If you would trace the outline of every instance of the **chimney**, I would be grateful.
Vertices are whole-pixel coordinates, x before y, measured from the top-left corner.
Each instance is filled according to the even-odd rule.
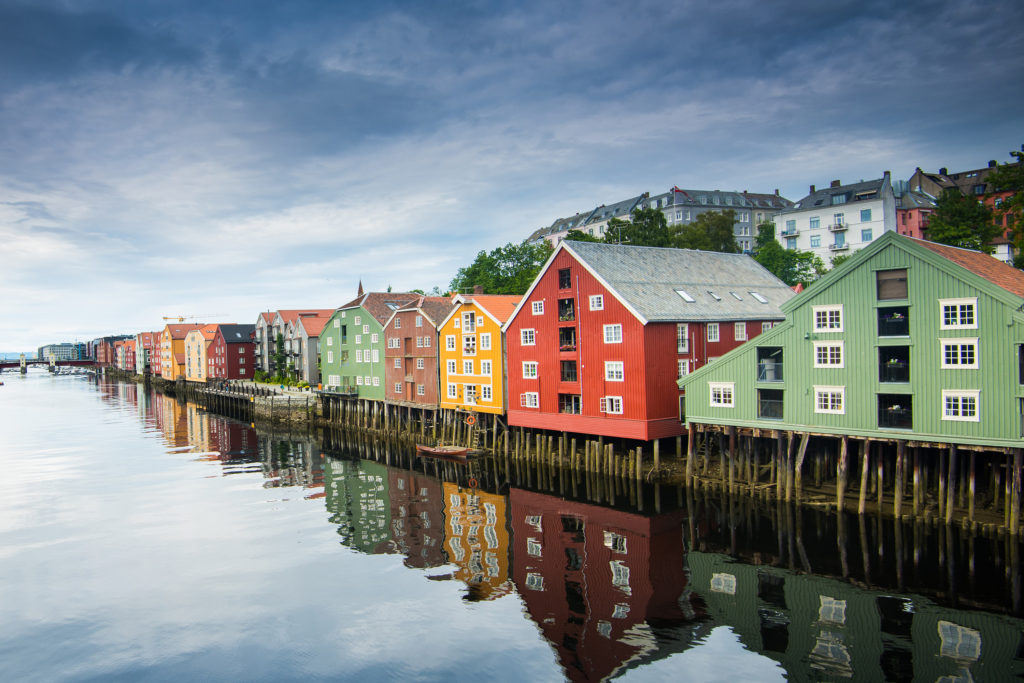
[[[830,184],[830,188],[837,188],[841,186],[841,183],[839,179],[834,179],[836,180],[832,180]]]
[[[813,194],[816,192],[816,188],[815,185],[811,184],[809,188],[809,194]]]
[[[945,167],[943,167],[939,169],[939,174],[945,176],[949,175],[948,174],[948,169]]]
[[[988,165],[989,168],[994,168],[997,166],[997,162],[994,160],[989,160]]]
[[[473,294],[476,295],[483,295],[484,291],[482,285],[476,284],[478,285],[474,285],[473,290]]]

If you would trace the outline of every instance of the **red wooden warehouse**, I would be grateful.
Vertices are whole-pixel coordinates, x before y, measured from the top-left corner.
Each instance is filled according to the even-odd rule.
[[[431,407],[437,407],[439,402],[438,377],[437,327],[448,315],[454,306],[450,299],[443,297],[430,297],[422,296],[393,314],[384,326],[385,346],[385,400],[392,403]]]
[[[795,293],[746,255],[702,251],[563,241],[551,256],[505,326],[508,381],[509,425],[644,440],[681,435],[679,378],[750,339],[784,317],[779,306]]]
[[[255,324],[220,324],[207,350],[208,379],[252,379],[256,369],[255,358],[255,342],[254,338]]]

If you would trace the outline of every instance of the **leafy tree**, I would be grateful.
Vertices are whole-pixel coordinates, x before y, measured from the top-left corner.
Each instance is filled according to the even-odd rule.
[[[278,333],[275,342],[274,360],[276,372],[278,375],[283,376],[286,370],[286,359],[284,347],[284,339],[282,333]]]
[[[807,285],[826,271],[822,259],[811,252],[785,249],[774,237],[774,224],[764,223],[758,226],[758,234],[755,241],[755,260],[766,269],[788,285],[792,286],[801,283]]]
[[[481,285],[487,294],[524,294],[551,253],[553,248],[545,241],[539,244],[530,244],[525,241],[519,244],[511,243],[488,252],[480,251],[472,264],[459,269],[449,288],[454,291],[472,291],[474,286]]]
[[[1002,223],[1005,216],[1006,223],[1011,229],[1014,246],[1019,252],[1014,264],[1018,268],[1024,267],[1024,152],[1013,151],[1009,154],[1016,160],[1007,164],[1002,164],[994,171],[987,176],[986,181],[993,187],[993,191],[999,193],[1011,191],[1011,195],[1002,199],[999,207],[995,209],[994,214]]]
[[[614,218],[610,220],[606,229],[604,241],[610,243],[618,243],[639,246],[668,247],[672,246],[672,236],[663,213],[656,209],[647,208],[633,211],[630,221],[624,221]]]
[[[990,254],[994,250],[990,243],[1001,233],[1002,227],[994,225],[991,209],[972,196],[967,196],[954,188],[946,188],[941,194],[937,201],[936,211],[930,216],[925,232],[927,238],[932,241],[958,247],[977,250]]]
[[[740,249],[734,237],[735,214],[733,210],[720,211],[710,211],[699,214],[692,223],[682,225],[677,227],[672,237],[672,246],[683,248],[730,253],[739,253]]]
[[[583,242],[603,242],[603,240],[577,229],[571,229],[564,238],[567,240]]]
[[[833,269],[837,267],[849,259],[853,254],[836,254],[831,257],[830,262]]]

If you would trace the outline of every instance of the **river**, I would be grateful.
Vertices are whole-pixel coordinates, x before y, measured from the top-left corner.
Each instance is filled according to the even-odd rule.
[[[659,681],[664,680],[1003,680],[1024,675],[1018,543],[938,528],[832,514],[671,488],[618,494],[614,505],[587,500],[588,487],[482,462],[471,467],[425,463],[398,449],[341,434],[270,434],[147,390],[143,385],[34,371],[0,375],[0,654],[2,681],[333,680]]]

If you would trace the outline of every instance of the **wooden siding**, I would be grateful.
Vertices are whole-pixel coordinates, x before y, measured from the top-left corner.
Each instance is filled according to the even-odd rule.
[[[384,387],[384,377],[385,345],[382,325],[367,311],[360,306],[335,312],[321,334],[321,376],[326,380],[322,383],[329,386],[331,376],[341,377],[340,387],[353,387],[360,399],[383,400],[385,396]],[[362,359],[365,353],[370,353],[371,360],[356,362],[356,350]],[[377,362],[373,361],[372,353],[377,350]],[[363,384],[357,384],[357,377],[363,377]],[[374,344],[372,340],[376,333],[378,341]],[[366,385],[366,378],[370,378],[370,384]],[[334,360],[329,360],[329,352]],[[366,325],[367,333],[362,331]],[[343,327],[346,334],[342,336]]]
[[[398,312],[384,331],[385,343],[385,362],[384,367],[385,401],[412,403],[430,407],[438,407],[438,383],[436,330],[429,320],[418,311],[412,310]],[[430,346],[417,345],[417,338],[430,338]],[[398,348],[393,348],[388,344],[391,339],[398,339]],[[417,369],[416,363],[418,359],[423,359],[424,369]],[[422,327],[416,327],[416,317],[422,318]],[[422,396],[417,393],[420,385],[425,391]],[[394,360],[399,360],[401,368],[394,367]],[[402,386],[400,392],[395,391],[395,384]],[[400,327],[395,328],[394,320],[400,321]]]
[[[1018,350],[1024,338],[1024,329],[1017,309],[1021,300],[903,238],[895,236],[843,269],[842,276],[823,287],[813,286],[787,308],[787,322],[687,380],[687,418],[693,422],[727,424],[874,437],[899,438],[1018,448],[1021,442],[1023,386],[1019,383]],[[942,369],[940,338],[978,338],[977,369]],[[977,329],[940,329],[940,299],[977,298]],[[907,395],[912,406],[912,430],[883,428],[879,424],[878,394]],[[979,390],[978,422],[943,420],[943,390]],[[877,301],[875,277],[878,270],[907,269],[908,298],[900,301]],[[890,347],[909,348],[909,382],[882,382],[879,368],[881,355]],[[756,382],[758,346],[779,346],[784,349],[783,382]],[[909,336],[878,337],[878,308],[907,306],[909,321]],[[814,412],[814,386],[845,387],[844,414]],[[757,389],[783,390],[784,408],[782,421],[757,419]],[[843,332],[813,331],[813,305],[843,305]],[[814,341],[843,341],[843,368],[814,368]],[[709,382],[734,382],[735,408],[709,407]]]
[[[443,325],[437,336],[440,404],[442,408],[455,409],[465,409],[494,414],[503,414],[506,409],[506,397],[505,386],[506,372],[503,334],[500,326],[484,314],[476,304],[471,301],[461,303]],[[476,321],[476,328],[473,334],[476,345],[476,355],[464,354],[464,333],[461,323],[462,315],[467,312],[474,312]],[[492,369],[490,376],[463,374],[463,360],[474,360],[474,371],[479,372],[481,361],[490,360]],[[476,387],[477,401],[472,404],[466,404],[464,386],[470,383]],[[482,334],[491,334],[491,350],[482,349],[480,338]],[[450,382],[456,384],[457,398],[448,398],[447,387]],[[481,398],[484,385],[490,385],[492,398],[488,401]],[[455,336],[456,346],[454,350],[447,349],[446,340],[447,336]],[[456,362],[456,373],[449,373],[447,366],[449,359]]]

